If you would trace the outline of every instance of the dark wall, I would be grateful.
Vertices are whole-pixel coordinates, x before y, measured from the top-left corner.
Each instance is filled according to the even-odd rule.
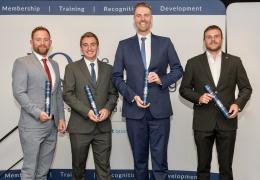
[[[226,8],[229,4],[236,2],[260,2],[260,0],[220,0],[225,4]]]

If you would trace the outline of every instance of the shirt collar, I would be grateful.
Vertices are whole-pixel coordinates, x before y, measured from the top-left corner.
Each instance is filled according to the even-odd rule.
[[[212,54],[207,50],[206,53],[207,57],[210,58],[214,59]],[[221,51],[217,54],[216,59],[219,59],[221,57],[222,53],[222,51]]]
[[[142,34],[137,34],[139,42],[140,41],[141,41],[142,36],[143,37],[146,37],[146,40],[150,39],[149,40],[151,39],[151,32],[149,33],[145,36],[141,35]]]
[[[97,65],[97,58],[93,61],[91,61],[84,57],[84,59],[87,65],[90,66],[91,63],[94,63],[96,67]]]
[[[41,61],[43,59],[47,59],[48,61],[48,56],[43,57],[43,56],[39,54],[34,51],[33,52],[34,54],[39,61]]]

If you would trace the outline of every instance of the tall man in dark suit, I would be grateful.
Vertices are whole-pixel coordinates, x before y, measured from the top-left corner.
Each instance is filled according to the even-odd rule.
[[[112,66],[98,60],[97,57],[99,42],[97,37],[94,33],[88,32],[83,34],[80,40],[81,51],[84,57],[80,60],[66,66],[65,73],[63,95],[64,100],[71,108],[71,114],[68,126],[68,130],[70,134],[70,138],[72,153],[73,180],[83,180],[90,144],[92,147],[94,158],[97,180],[111,180],[110,156],[111,152],[111,125],[110,116],[117,102],[118,95],[117,91],[113,85],[111,80]],[[95,102],[100,114],[99,116],[95,115],[86,95],[84,88],[85,84],[89,86],[92,92]]]
[[[217,26],[213,25],[206,28],[204,32],[204,44],[206,48],[206,52],[191,59],[187,62],[185,71],[179,91],[183,97],[194,104],[194,110],[193,125],[195,141],[197,148],[198,161],[197,174],[199,180],[209,180],[212,155],[212,148],[215,140],[217,149],[220,175],[220,180],[233,180],[232,167],[232,162],[236,136],[237,122],[237,115],[244,107],[249,99],[252,92],[252,89],[245,70],[239,57],[224,53],[221,49],[223,39],[222,30]],[[227,107],[230,115],[227,120],[212,101],[212,96],[203,89],[206,84],[210,85],[225,107]],[[235,95],[236,85],[239,91],[237,98]]]
[[[64,109],[61,90],[61,82],[58,64],[47,56],[52,43],[50,34],[47,28],[40,26],[34,29],[31,34],[31,44],[33,52],[29,55],[17,59],[14,64],[12,74],[12,81],[13,95],[21,107],[20,119],[18,125],[20,140],[23,152],[23,165],[21,171],[21,180],[47,180],[47,175],[53,159],[57,140],[57,130],[63,133],[65,130]],[[45,84],[47,80],[51,82],[52,89],[51,96],[50,117],[45,111]]]
[[[134,160],[135,178],[138,180],[148,180],[148,167],[149,147],[150,147],[152,163],[152,172],[151,179],[162,180],[167,179],[168,164],[167,161],[167,151],[170,128],[170,117],[172,114],[172,109],[168,87],[182,77],[183,70],[176,52],[170,39],[165,37],[158,36],[151,33],[152,15],[152,10],[149,4],[145,3],[139,3],[135,6],[134,15],[134,20],[137,32],[136,36],[120,41],[117,50],[113,70],[113,82],[123,96],[123,107],[122,114],[126,119],[127,131],[133,154]],[[149,71],[148,80],[148,94],[147,99],[149,103],[145,105],[143,98],[145,84],[144,82],[146,71]],[[126,72],[126,81],[124,81],[124,69]],[[169,65],[170,71],[166,72]]]

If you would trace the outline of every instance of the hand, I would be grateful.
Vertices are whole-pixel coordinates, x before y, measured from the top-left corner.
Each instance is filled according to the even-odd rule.
[[[212,95],[208,93],[204,93],[199,99],[199,104],[207,104],[212,100],[213,96]]]
[[[148,83],[152,83],[155,82],[157,84],[161,85],[162,84],[160,79],[157,73],[153,72],[149,72],[148,77]]]
[[[108,110],[104,108],[99,111],[100,115],[99,117],[99,121],[102,121],[107,119],[110,113],[109,110]]]
[[[99,117],[98,117],[94,114],[93,110],[90,110],[87,115],[88,117],[91,121],[98,122],[99,121]]]
[[[58,129],[59,132],[61,133],[65,133],[66,127],[66,125],[65,120],[61,119],[63,120],[59,120]]]
[[[145,103],[141,100],[140,96],[135,96],[134,99],[138,107],[143,108],[148,108],[150,105],[150,103],[146,105],[143,104]]]
[[[45,112],[41,112],[39,116],[39,119],[43,122],[50,120],[52,117],[51,116],[47,116],[49,115]]]
[[[237,117],[239,110],[239,106],[237,104],[233,104],[230,106],[229,113],[230,114],[229,119],[231,119]]]

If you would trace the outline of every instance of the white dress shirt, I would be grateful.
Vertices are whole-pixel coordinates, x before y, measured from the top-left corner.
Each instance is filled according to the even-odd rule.
[[[89,64],[94,63],[95,64],[94,67],[95,72],[96,76],[96,82],[98,79],[98,65],[97,60],[96,58],[93,62],[89,60],[84,57],[84,59],[90,74],[91,76],[91,65]]]
[[[147,70],[150,64],[151,56],[151,33],[150,33],[145,36],[143,36],[139,34],[137,34],[139,43],[140,50],[141,50],[141,46],[142,42],[141,38],[145,37],[146,38],[145,42],[146,62],[146,64],[147,68],[146,66]]]
[[[221,69],[221,61],[222,53],[220,50],[219,55],[218,53],[216,57],[215,60],[213,56],[210,52],[206,51],[207,57],[211,72],[214,82],[215,86],[217,86],[219,80]]]
[[[48,59],[48,56],[44,57],[43,56],[39,54],[34,51],[35,52],[33,52],[41,64],[44,70],[44,72],[46,72],[44,66],[42,59],[47,59],[47,61],[46,61],[51,74],[52,83],[52,87],[54,87],[56,79],[55,73],[53,68],[51,64]]]

